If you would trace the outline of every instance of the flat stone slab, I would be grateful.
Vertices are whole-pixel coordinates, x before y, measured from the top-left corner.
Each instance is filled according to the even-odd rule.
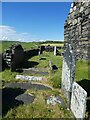
[[[39,69],[35,68],[29,68],[27,69],[22,69],[25,71],[30,71],[28,70],[35,71],[39,71]]]
[[[48,75],[50,73],[46,72],[43,72],[39,71],[41,72],[29,70],[25,70],[24,72],[23,70],[23,73],[30,74],[35,74],[44,75]]]
[[[6,82],[5,87],[14,88],[28,89],[42,90],[52,90],[52,88],[44,85],[38,84],[33,84],[28,82],[26,83],[7,83]]]
[[[46,102],[47,104],[56,105],[57,103],[63,105],[61,106],[65,106],[63,99],[59,96],[47,96],[46,98]]]
[[[30,76],[18,75],[16,75],[16,79],[24,80],[35,81],[39,81],[43,79],[42,77]]]
[[[23,69],[23,73],[30,74],[36,74],[45,75],[50,74],[46,71],[44,70],[46,69],[41,69],[33,68],[29,68],[27,69]]]
[[[14,99],[20,101],[21,101],[25,104],[32,103],[34,101],[35,97],[28,94],[22,94],[18,96]]]

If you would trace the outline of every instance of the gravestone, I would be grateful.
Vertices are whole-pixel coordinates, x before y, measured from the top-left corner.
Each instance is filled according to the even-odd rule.
[[[54,48],[54,54],[56,57],[56,45]]]
[[[40,51],[38,51],[38,55],[40,55]]]
[[[62,75],[62,89],[64,92],[64,94],[69,102],[70,105],[70,103],[71,97],[72,84],[74,80],[75,66],[76,61],[75,63],[76,59],[75,61],[75,54],[73,50],[72,44],[71,43],[67,43],[64,53],[63,60]],[[69,104],[69,108],[70,106]]]
[[[75,82],[74,82],[72,87],[72,91],[71,104],[71,109],[74,115],[77,119],[79,118],[83,119],[85,117],[86,105],[87,92],[79,85]]]
[[[49,65],[51,70],[52,70],[52,63],[50,59],[49,61]]]
[[[42,54],[45,49],[45,46],[41,46],[40,49],[40,54]]]

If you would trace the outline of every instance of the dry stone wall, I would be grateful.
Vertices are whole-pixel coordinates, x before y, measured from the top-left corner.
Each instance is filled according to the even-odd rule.
[[[90,55],[89,56],[90,51],[89,53],[90,45],[89,43],[90,39],[90,1],[88,2],[73,2],[71,5],[70,11],[64,25],[64,36],[65,46],[68,41],[68,39],[71,39],[73,45],[73,49],[76,51],[77,58],[78,57],[82,59],[90,59],[89,57]]]

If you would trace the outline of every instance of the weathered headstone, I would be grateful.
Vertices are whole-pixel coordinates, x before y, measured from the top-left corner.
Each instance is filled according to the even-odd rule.
[[[87,92],[79,85],[75,82],[74,82],[72,87],[72,91],[71,104],[71,109],[74,115],[77,119],[79,118],[83,119],[85,117],[86,105]]]
[[[56,45],[54,48],[54,54],[56,57]]]
[[[50,59],[49,61],[49,65],[51,70],[52,70],[52,63]]]
[[[45,46],[41,46],[40,49],[40,54],[42,54],[45,49]]]
[[[67,43],[66,50],[65,48],[63,60],[62,76],[62,90],[63,90],[66,97],[69,102],[70,102],[71,96],[72,84],[74,80],[75,66],[75,53],[73,52],[71,44]]]
[[[40,51],[38,51],[38,55],[40,55]]]

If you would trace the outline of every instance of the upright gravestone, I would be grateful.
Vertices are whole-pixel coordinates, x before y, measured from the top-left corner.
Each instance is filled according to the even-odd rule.
[[[50,59],[49,61],[49,65],[51,70],[52,70],[52,63]]]
[[[83,119],[85,117],[86,105],[87,92],[79,85],[75,82],[74,82],[72,87],[72,91],[71,104],[71,109],[74,115],[77,119]]]
[[[71,93],[72,88],[72,84],[74,80],[75,66],[75,54],[72,49],[72,44],[68,43],[67,44],[64,52],[63,61],[62,76],[62,89],[64,92],[64,94],[69,102],[69,107],[70,107]]]
[[[38,52],[38,55],[40,55],[40,49]]]
[[[56,45],[54,48],[54,54],[56,57]]]

